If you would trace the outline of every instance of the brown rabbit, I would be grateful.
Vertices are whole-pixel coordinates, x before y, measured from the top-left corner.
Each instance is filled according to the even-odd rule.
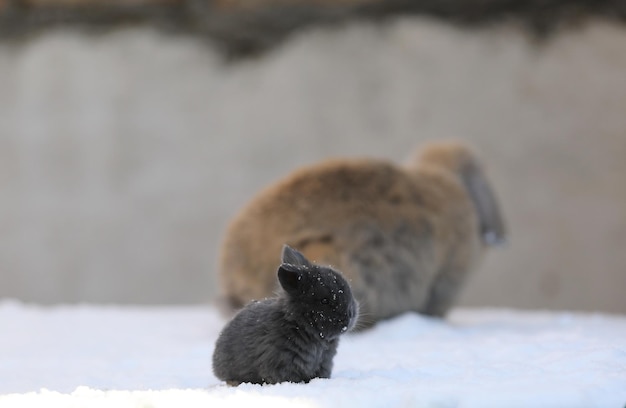
[[[222,299],[230,311],[237,310],[253,299],[269,297],[276,291],[275,256],[285,244],[291,245],[317,264],[329,264],[342,271],[350,283],[355,297],[362,307],[358,326],[362,328],[407,311],[414,311],[433,316],[444,316],[454,303],[470,272],[478,266],[486,246],[494,245],[504,240],[504,227],[495,197],[474,155],[462,144],[454,142],[434,142],[425,146],[418,155],[405,166],[398,166],[384,161],[369,159],[353,159],[331,160],[295,171],[286,178],[261,191],[233,220],[226,233],[221,253],[220,268]]]

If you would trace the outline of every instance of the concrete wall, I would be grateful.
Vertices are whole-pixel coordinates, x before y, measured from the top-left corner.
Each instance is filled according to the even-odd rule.
[[[217,246],[227,220],[259,188],[300,165],[331,156],[377,156],[401,161],[422,140],[452,136],[469,141],[482,155],[501,199],[511,234],[509,247],[492,253],[463,296],[462,305],[599,310],[626,314],[626,28],[598,22],[562,33],[544,44],[537,44],[514,27],[464,31],[426,20],[400,19],[386,25],[362,24],[303,33],[264,57],[228,64],[208,46],[187,38],[160,35],[147,29],[120,30],[97,36],[62,30],[14,43],[0,43],[0,296],[41,303],[76,302],[127,303],[191,303],[209,301],[213,293]]]

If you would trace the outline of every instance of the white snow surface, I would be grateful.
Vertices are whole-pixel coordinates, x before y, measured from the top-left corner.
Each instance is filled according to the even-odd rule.
[[[215,341],[225,321],[212,306],[174,307],[118,307],[89,305],[46,307],[3,301],[0,305],[0,407],[217,407],[221,406],[290,407],[624,407],[626,403],[626,316],[556,312],[535,312],[489,309],[457,309],[444,321],[408,314],[380,324],[366,332],[343,335],[330,379],[314,379],[309,384],[243,385],[229,388],[212,374],[211,359]]]

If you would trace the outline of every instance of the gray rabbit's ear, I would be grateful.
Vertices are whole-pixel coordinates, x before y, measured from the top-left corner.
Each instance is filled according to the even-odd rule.
[[[284,263],[279,266],[277,274],[281,287],[288,293],[292,294],[297,292],[299,288],[302,283],[303,272],[302,268],[296,265],[289,263]]]
[[[281,259],[283,264],[287,264],[305,266],[310,266],[311,264],[309,260],[300,252],[293,248],[287,245],[284,245],[282,251]]]

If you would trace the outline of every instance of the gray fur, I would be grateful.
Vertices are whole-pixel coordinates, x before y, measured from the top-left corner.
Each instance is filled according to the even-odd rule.
[[[483,172],[476,162],[468,162],[461,170],[461,179],[474,205],[478,218],[481,236],[483,243],[488,246],[497,246],[506,243],[506,233],[503,219],[500,212],[498,203],[492,190]]]
[[[245,382],[254,383],[307,382],[316,377],[330,378],[340,335],[352,329],[358,317],[358,307],[347,281],[336,271],[331,268],[312,264],[299,252],[285,245],[282,256],[283,263],[278,268],[278,279],[283,290],[277,297],[249,303],[227,324],[218,338],[213,356],[213,371],[218,378],[232,385],[236,385]]]
[[[417,226],[402,225],[390,231],[384,231],[375,223],[358,223],[349,230],[346,239],[342,235],[340,241],[347,256],[344,263],[359,272],[352,287],[355,297],[359,300],[362,319],[358,325],[360,329],[365,329],[376,321],[394,316],[408,310],[422,310],[429,295],[430,283],[434,278],[435,264],[431,227],[425,222]]]
[[[303,254],[287,245],[284,245],[283,247],[281,259],[282,259],[282,263],[296,265],[306,266],[310,266],[311,264],[304,256]]]

